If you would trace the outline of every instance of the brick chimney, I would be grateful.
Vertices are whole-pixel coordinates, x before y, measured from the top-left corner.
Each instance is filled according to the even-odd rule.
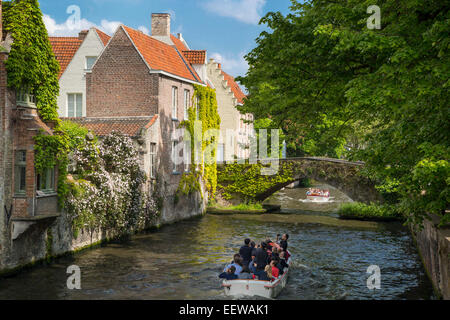
[[[170,14],[166,13],[153,13],[152,16],[151,27],[152,36],[160,36],[169,37],[170,35]]]
[[[89,31],[90,30],[84,30],[80,31],[78,36],[79,40],[83,41],[86,37]]]

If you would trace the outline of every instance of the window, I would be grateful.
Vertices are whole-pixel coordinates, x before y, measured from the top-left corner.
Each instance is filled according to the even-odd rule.
[[[172,157],[173,169],[173,173],[177,173],[177,164],[176,166],[177,157],[176,152],[178,144],[178,141],[172,141]]]
[[[217,162],[220,163],[224,163],[224,155],[225,145],[223,144],[218,144],[217,153]]]
[[[174,119],[178,119],[177,115],[178,113],[178,88],[176,87],[172,87],[172,118]]]
[[[198,96],[195,96],[194,101],[195,106],[196,110],[196,118],[197,116],[196,120],[200,120],[199,113],[200,110],[198,109],[200,109]]]
[[[97,59],[97,57],[95,56],[93,57],[86,57],[86,70],[91,70],[93,65],[94,65]]]
[[[15,166],[15,193],[18,194],[25,194],[26,190],[25,188],[26,186],[26,151],[19,151],[16,153]]]
[[[82,117],[83,113],[82,106],[82,94],[68,94],[68,117]]]
[[[188,90],[184,90],[184,120],[189,120],[189,116],[188,111],[190,103],[190,91]]]
[[[184,170],[185,172],[189,172],[189,167],[191,160],[191,142],[189,141],[185,141],[185,147],[183,151],[184,161]]]
[[[42,171],[42,173],[37,175],[37,190],[46,193],[53,193],[55,190],[54,184],[55,172],[54,168],[48,168]]]
[[[17,105],[22,106],[28,107],[31,106],[35,106],[36,102],[35,96],[31,94],[29,89],[27,88],[21,88],[16,91],[16,101]]]
[[[152,178],[156,178],[156,143],[151,143],[150,146],[150,177]]]

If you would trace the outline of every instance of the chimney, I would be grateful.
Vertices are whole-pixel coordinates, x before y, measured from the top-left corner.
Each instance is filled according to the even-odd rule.
[[[83,41],[87,35],[89,31],[90,30],[84,30],[80,31],[78,36],[79,40]]]
[[[182,34],[183,33],[178,33],[177,36],[178,34],[178,39],[182,41],[184,41]]]
[[[153,13],[152,16],[151,26],[152,28],[151,33],[152,31],[152,36],[164,36],[169,37],[170,35],[170,14],[166,13]]]
[[[218,68],[221,69],[221,63],[218,63]]]

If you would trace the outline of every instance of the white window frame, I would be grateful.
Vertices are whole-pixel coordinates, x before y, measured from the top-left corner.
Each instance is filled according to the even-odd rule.
[[[66,103],[67,111],[67,117],[69,117],[78,118],[83,117],[83,93],[67,93],[67,99]],[[72,95],[74,96],[74,114],[72,117],[69,113],[69,96]],[[77,100],[77,95],[80,95],[81,97],[81,116],[77,116],[77,108],[78,106],[76,102]]]
[[[172,141],[172,150],[171,155],[172,153],[172,158],[171,160],[173,164],[173,174],[178,174],[177,167],[176,163],[175,163],[174,159],[176,159],[176,151],[179,141],[173,140]]]
[[[98,56],[86,56],[85,59],[85,70],[89,71],[92,70],[92,66],[94,65],[98,58]],[[94,63],[92,65],[90,69],[88,66],[88,59],[89,59],[91,58],[95,59]]]
[[[155,143],[150,143],[150,149],[149,153],[150,157],[150,178],[154,179],[155,177],[156,179],[156,174],[157,166],[156,168],[157,158],[157,144]],[[154,150],[153,148],[154,146]]]
[[[189,113],[188,111],[190,103],[190,91],[187,89],[185,89],[184,92],[184,120],[189,120]]]
[[[178,118],[178,87],[174,86],[172,88],[172,119],[177,120]]]
[[[27,152],[24,150],[18,150],[20,151],[16,151],[15,166],[15,178],[14,176],[15,184],[15,194],[18,195],[24,195],[26,192],[26,155]],[[23,189],[21,188],[21,184],[22,180],[24,182]]]

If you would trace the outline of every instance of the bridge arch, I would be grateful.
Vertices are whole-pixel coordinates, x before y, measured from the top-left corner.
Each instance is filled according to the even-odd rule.
[[[275,175],[269,176],[258,176],[260,170],[255,170],[255,168],[242,168],[242,174],[252,173],[251,179],[257,187],[252,189],[252,192],[248,192],[245,188],[240,188],[238,183],[234,186],[233,176],[227,172],[227,165],[223,165],[219,167],[219,184],[227,186],[223,189],[231,190],[234,196],[241,199],[261,201],[266,199],[276,192],[294,182],[307,178],[315,180],[319,182],[327,184],[343,192],[353,200],[361,202],[368,203],[382,200],[380,193],[375,189],[375,182],[366,177],[362,172],[364,166],[364,162],[351,162],[337,159],[312,157],[292,158],[279,160],[279,169]],[[261,167],[261,163],[252,165],[254,166]],[[248,164],[243,166],[253,166]],[[225,173],[221,176],[220,172]]]

